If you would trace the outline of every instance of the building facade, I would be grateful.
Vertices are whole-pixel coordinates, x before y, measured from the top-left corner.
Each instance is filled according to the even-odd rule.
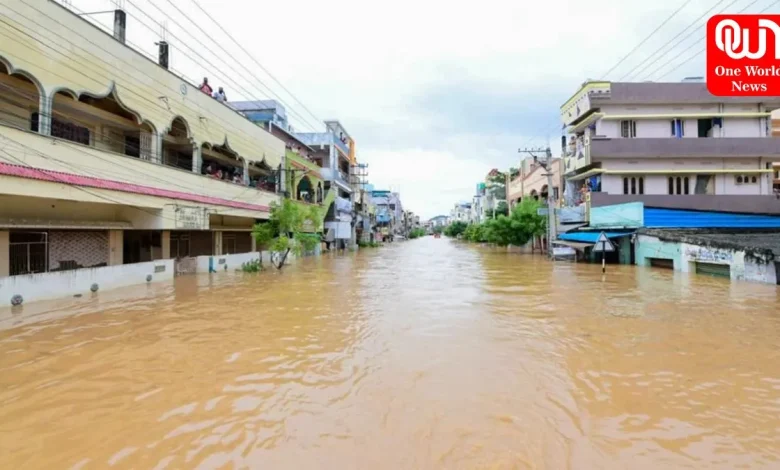
[[[174,270],[196,270],[198,257],[221,257],[205,263],[211,271],[236,266],[229,256],[256,252],[250,232],[256,221],[268,218],[270,205],[280,199],[279,171],[286,143],[168,70],[167,47],[157,63],[124,44],[124,23],[111,36],[54,1],[29,3],[19,0],[0,0],[4,13],[0,29],[7,39],[0,43],[0,233],[0,291],[4,303],[12,295],[34,300],[55,294],[39,287],[71,275],[67,290],[83,291],[137,282],[149,282],[173,275]],[[141,263],[142,268],[122,267]]]
[[[740,200],[731,196],[748,196],[759,202],[773,193],[772,162],[780,157],[780,141],[772,138],[770,111],[780,106],[779,97],[758,98],[716,97],[708,93],[705,83],[631,83],[587,82],[561,107],[561,118],[567,132],[563,138],[565,187],[564,198],[568,207],[585,203],[588,192],[594,204],[616,203],[631,200],[646,201],[666,199],[668,203],[686,204],[692,208],[716,197],[723,208],[736,207]]]

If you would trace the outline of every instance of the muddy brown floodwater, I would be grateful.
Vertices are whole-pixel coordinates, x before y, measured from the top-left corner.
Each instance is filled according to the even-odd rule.
[[[0,469],[112,468],[167,469],[197,468],[328,469],[675,469],[780,468],[780,305],[777,288],[626,266],[610,266],[603,282],[599,265],[552,264],[540,258],[502,253],[430,237],[347,256],[305,260],[282,273],[188,277],[133,298],[105,297],[60,303],[57,311],[29,318],[29,312],[3,314],[0,335]]]

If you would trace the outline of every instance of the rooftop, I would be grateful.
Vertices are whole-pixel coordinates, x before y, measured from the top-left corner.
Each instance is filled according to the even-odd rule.
[[[712,103],[770,103],[775,106],[780,106],[780,97],[723,97],[712,95],[707,89],[706,83],[696,82],[612,82],[608,93],[598,94],[591,94],[590,98],[593,105],[604,104],[689,104]]]

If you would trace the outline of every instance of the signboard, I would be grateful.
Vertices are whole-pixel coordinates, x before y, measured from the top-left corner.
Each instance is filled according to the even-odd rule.
[[[604,232],[601,232],[593,248],[593,252],[614,252],[615,248],[613,244]]]
[[[537,215],[540,216],[548,216],[549,212],[549,209],[546,207],[542,207],[537,209]]]
[[[576,251],[572,247],[566,246],[553,246],[553,257],[567,257],[571,256],[572,257],[576,256]]]
[[[203,208],[197,207],[177,206],[174,211],[175,215],[175,229],[194,230],[207,230],[209,227],[209,221],[207,211]]]

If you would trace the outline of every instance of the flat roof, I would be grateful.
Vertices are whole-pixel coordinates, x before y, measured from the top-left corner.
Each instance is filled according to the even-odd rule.
[[[593,94],[590,98],[592,104],[685,104],[718,103],[745,104],[770,103],[780,107],[780,97],[724,97],[712,95],[707,89],[706,83],[692,82],[611,82],[608,94]]]

